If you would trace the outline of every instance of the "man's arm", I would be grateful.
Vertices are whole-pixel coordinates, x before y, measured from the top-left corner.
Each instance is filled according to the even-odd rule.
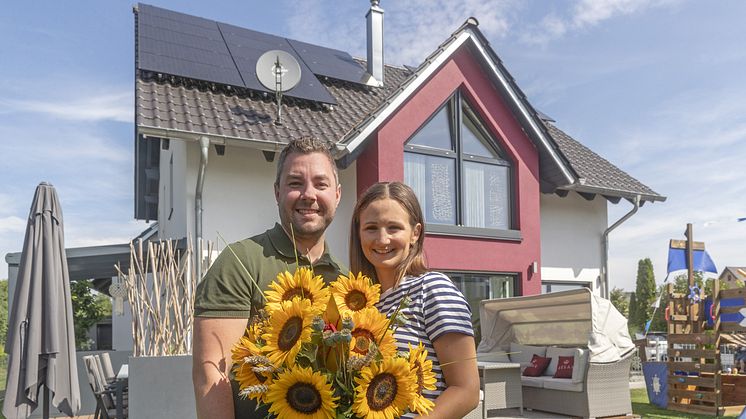
[[[247,319],[217,318],[208,318],[196,317],[194,321],[193,336],[193,381],[197,412],[197,417],[201,419],[234,419],[234,405],[229,375],[231,367],[231,348],[244,333],[247,323]]]

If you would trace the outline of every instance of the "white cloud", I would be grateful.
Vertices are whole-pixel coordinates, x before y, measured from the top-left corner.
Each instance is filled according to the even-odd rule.
[[[730,265],[742,265],[746,259],[746,223],[737,222],[737,218],[746,216],[746,184],[743,170],[746,153],[746,106],[740,99],[746,90],[729,87],[721,90],[695,90],[685,91],[659,105],[660,111],[653,113],[647,121],[639,121],[629,134],[610,135],[607,142],[616,145],[608,148],[616,163],[659,192],[669,197],[666,202],[647,205],[612,234],[610,277],[613,285],[633,290],[636,272],[636,261],[647,256],[653,259],[656,277],[660,283],[665,277],[668,241],[672,239],[683,239],[683,232],[687,223],[693,223],[695,240],[704,242],[718,268]],[[616,220],[627,208],[615,205],[610,212],[610,222]]]
[[[456,2],[443,0],[413,0],[405,2],[384,2],[380,5],[384,8],[384,29],[385,61],[390,64],[401,65],[417,65],[453,32],[471,16],[476,17],[479,21],[479,28],[491,39],[498,39],[504,36],[509,28],[509,16],[520,3],[515,1],[487,2],[480,0],[465,0]],[[365,15],[368,9],[367,4],[354,2],[332,3],[318,0],[299,3],[287,22],[291,37],[321,44],[348,51],[356,56],[365,57],[366,27]],[[359,17],[340,21],[328,19],[330,13],[341,15]]]
[[[77,121],[113,121],[129,123],[133,122],[133,114],[134,104],[132,91],[121,92],[79,97],[79,94],[70,94],[69,98],[53,100],[31,99],[26,98],[20,99],[0,99],[0,112],[5,113],[17,112],[41,114],[52,118]]]
[[[579,31],[599,25],[603,22],[614,18],[643,12],[648,9],[660,7],[678,3],[679,0],[578,0],[566,16],[560,16],[554,12],[549,14],[537,24],[528,26],[521,36],[521,40],[526,43],[542,45],[556,39],[560,38],[573,31]]]
[[[0,217],[0,234],[6,234],[11,233],[11,234],[24,232],[27,224],[26,220],[16,216],[9,216],[5,217]]]

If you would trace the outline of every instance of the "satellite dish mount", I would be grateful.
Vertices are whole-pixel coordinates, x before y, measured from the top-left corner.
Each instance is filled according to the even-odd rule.
[[[301,76],[300,66],[297,60],[289,53],[281,50],[270,50],[261,55],[258,60],[256,66],[256,73],[258,81],[267,89],[275,92],[277,107],[277,116],[275,122],[276,125],[282,125],[281,114],[281,104],[283,93],[292,89],[299,83]]]

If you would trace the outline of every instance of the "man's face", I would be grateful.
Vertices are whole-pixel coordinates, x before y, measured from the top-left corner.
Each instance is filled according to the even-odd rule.
[[[321,153],[314,152],[308,154],[292,153],[287,156],[282,169],[279,184],[275,186],[275,194],[278,205],[281,223],[289,234],[291,224],[296,239],[312,239],[316,240],[322,237],[325,230],[332,221],[341,196],[341,189],[335,178],[332,163],[327,156]]]

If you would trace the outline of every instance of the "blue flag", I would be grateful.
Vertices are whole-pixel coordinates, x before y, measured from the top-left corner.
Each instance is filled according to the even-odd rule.
[[[646,385],[648,397],[651,404],[653,404],[662,408],[666,408],[668,403],[668,396],[667,392],[668,382],[668,370],[667,363],[663,362],[645,362],[642,367]]]
[[[704,250],[693,250],[693,271],[708,272],[717,274],[717,269],[709,254]],[[669,248],[668,263],[668,267],[667,272],[669,273],[680,270],[684,270],[688,269],[685,249],[679,249]]]
[[[647,335],[648,332],[651,325],[652,319],[650,320],[648,320],[645,325],[645,334]]]

